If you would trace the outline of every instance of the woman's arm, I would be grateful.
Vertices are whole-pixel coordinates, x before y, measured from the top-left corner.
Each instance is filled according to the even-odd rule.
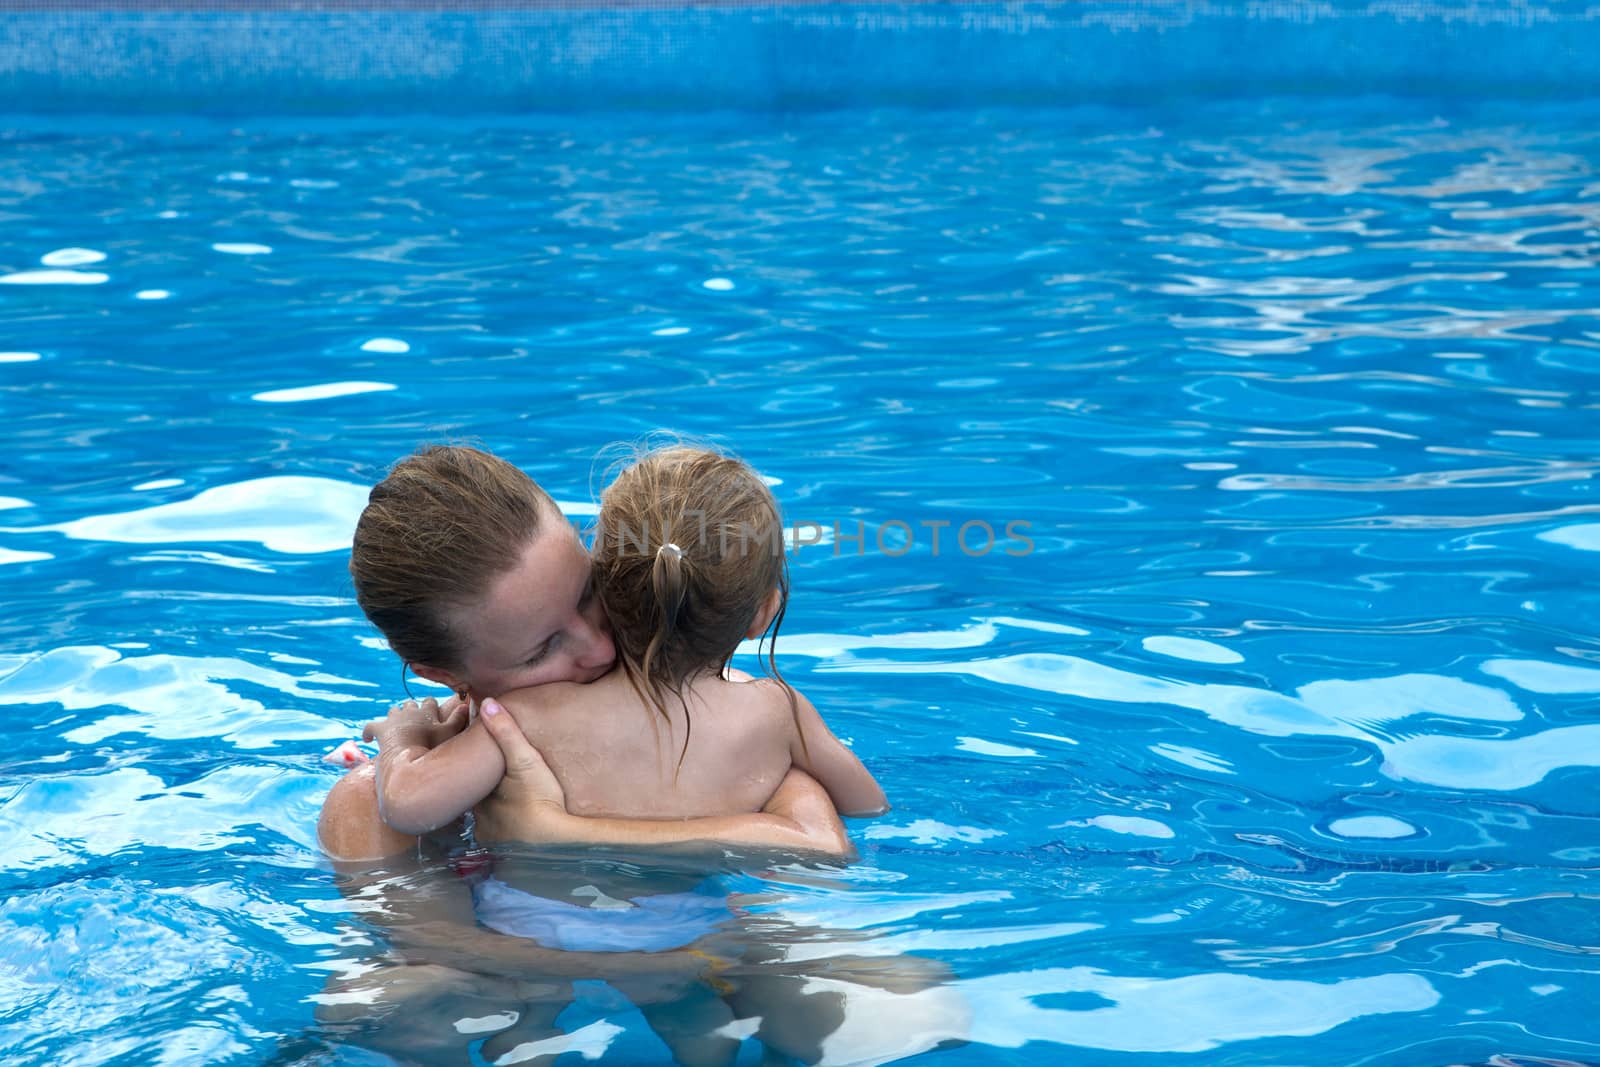
[[[668,820],[628,819],[574,816],[562,810],[541,805],[530,820],[530,827],[538,833],[537,842],[554,844],[583,844],[620,848],[707,845],[742,851],[795,853],[848,862],[856,855],[825,789],[801,770],[792,769],[761,813]]]
[[[809,773],[825,788],[840,813],[849,816],[874,816],[883,814],[889,807],[885,793],[857,756],[831,732],[812,703],[796,691],[797,733],[791,747],[791,758],[795,766]]]
[[[500,812],[515,812],[515,819],[492,824],[480,811],[478,827],[482,833],[541,844],[584,844],[623,848],[699,845],[755,851],[818,855],[837,860],[854,859],[854,851],[826,792],[805,773],[791,770],[761,813],[679,820],[621,819],[572,816],[565,809],[564,794],[554,775],[513,718],[496,701],[485,701],[479,721],[501,751],[506,772],[496,792]]]
[[[379,810],[385,824],[404,834],[424,834],[463,816],[494,790],[505,770],[499,747],[481,726],[462,727],[466,718],[466,705],[440,706],[431,697],[420,702],[408,701],[391,709],[387,718],[368,723],[364,736],[381,744],[376,766]]]
[[[382,822],[379,808],[374,763],[366,763],[349,771],[333,785],[320,811],[317,832],[318,842],[325,854],[336,864],[362,864],[415,854],[419,845],[419,837],[400,833]]]

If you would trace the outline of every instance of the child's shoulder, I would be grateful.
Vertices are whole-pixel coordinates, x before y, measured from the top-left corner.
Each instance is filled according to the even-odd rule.
[[[552,682],[537,686],[510,691],[499,698],[499,702],[508,710],[530,736],[535,729],[566,709],[579,706],[586,700],[598,695],[593,690],[602,683],[581,684],[569,682]]]
[[[771,745],[786,752],[793,740],[795,726],[787,693],[783,686],[772,678],[728,671],[705,696],[709,698],[707,707],[715,712],[705,721],[707,727],[725,740],[735,739],[750,752],[769,751],[765,746]],[[702,720],[696,719],[695,735],[700,736]]]
[[[572,682],[551,682],[543,684],[509,691],[497,698],[502,705],[513,711],[525,708],[538,708],[566,702],[579,695],[584,687]]]
[[[783,682],[766,675],[755,676],[729,667],[725,672],[724,679],[731,684],[727,689],[740,703],[776,713],[780,712],[785,720],[789,718],[793,700],[804,701],[804,697]]]

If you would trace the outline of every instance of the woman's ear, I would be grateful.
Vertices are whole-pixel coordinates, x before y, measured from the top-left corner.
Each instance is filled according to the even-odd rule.
[[[783,600],[783,594],[781,588],[774,588],[759,608],[746,634],[747,639],[757,639],[765,633],[782,606]]]
[[[459,694],[468,688],[454,673],[443,669],[421,664],[412,663],[409,666],[416,675],[424,679],[446,687]]]

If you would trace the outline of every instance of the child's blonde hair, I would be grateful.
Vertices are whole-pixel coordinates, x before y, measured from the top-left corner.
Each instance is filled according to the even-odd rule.
[[[699,447],[673,445],[645,453],[624,469],[602,494],[592,553],[596,591],[610,620],[619,660],[640,697],[669,721],[665,696],[674,695],[688,717],[683,687],[693,674],[709,668],[721,674],[775,589],[779,592],[778,607],[768,631],[775,642],[788,594],[787,563],[779,508],[770,490],[750,466],[739,459]],[[795,695],[778,672],[771,644],[765,657],[770,675],[788,690],[792,711],[798,713]],[[687,729],[680,765],[688,744]]]

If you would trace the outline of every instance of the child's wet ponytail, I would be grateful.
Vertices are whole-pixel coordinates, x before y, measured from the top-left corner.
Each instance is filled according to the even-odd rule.
[[[675,543],[667,542],[658,546],[650,571],[650,582],[656,625],[655,630],[644,650],[638,673],[646,680],[656,680],[658,673],[653,670],[664,646],[671,640],[677,630],[687,594],[688,573],[690,565],[684,557],[682,549]],[[665,709],[656,701],[659,710],[665,716]]]

